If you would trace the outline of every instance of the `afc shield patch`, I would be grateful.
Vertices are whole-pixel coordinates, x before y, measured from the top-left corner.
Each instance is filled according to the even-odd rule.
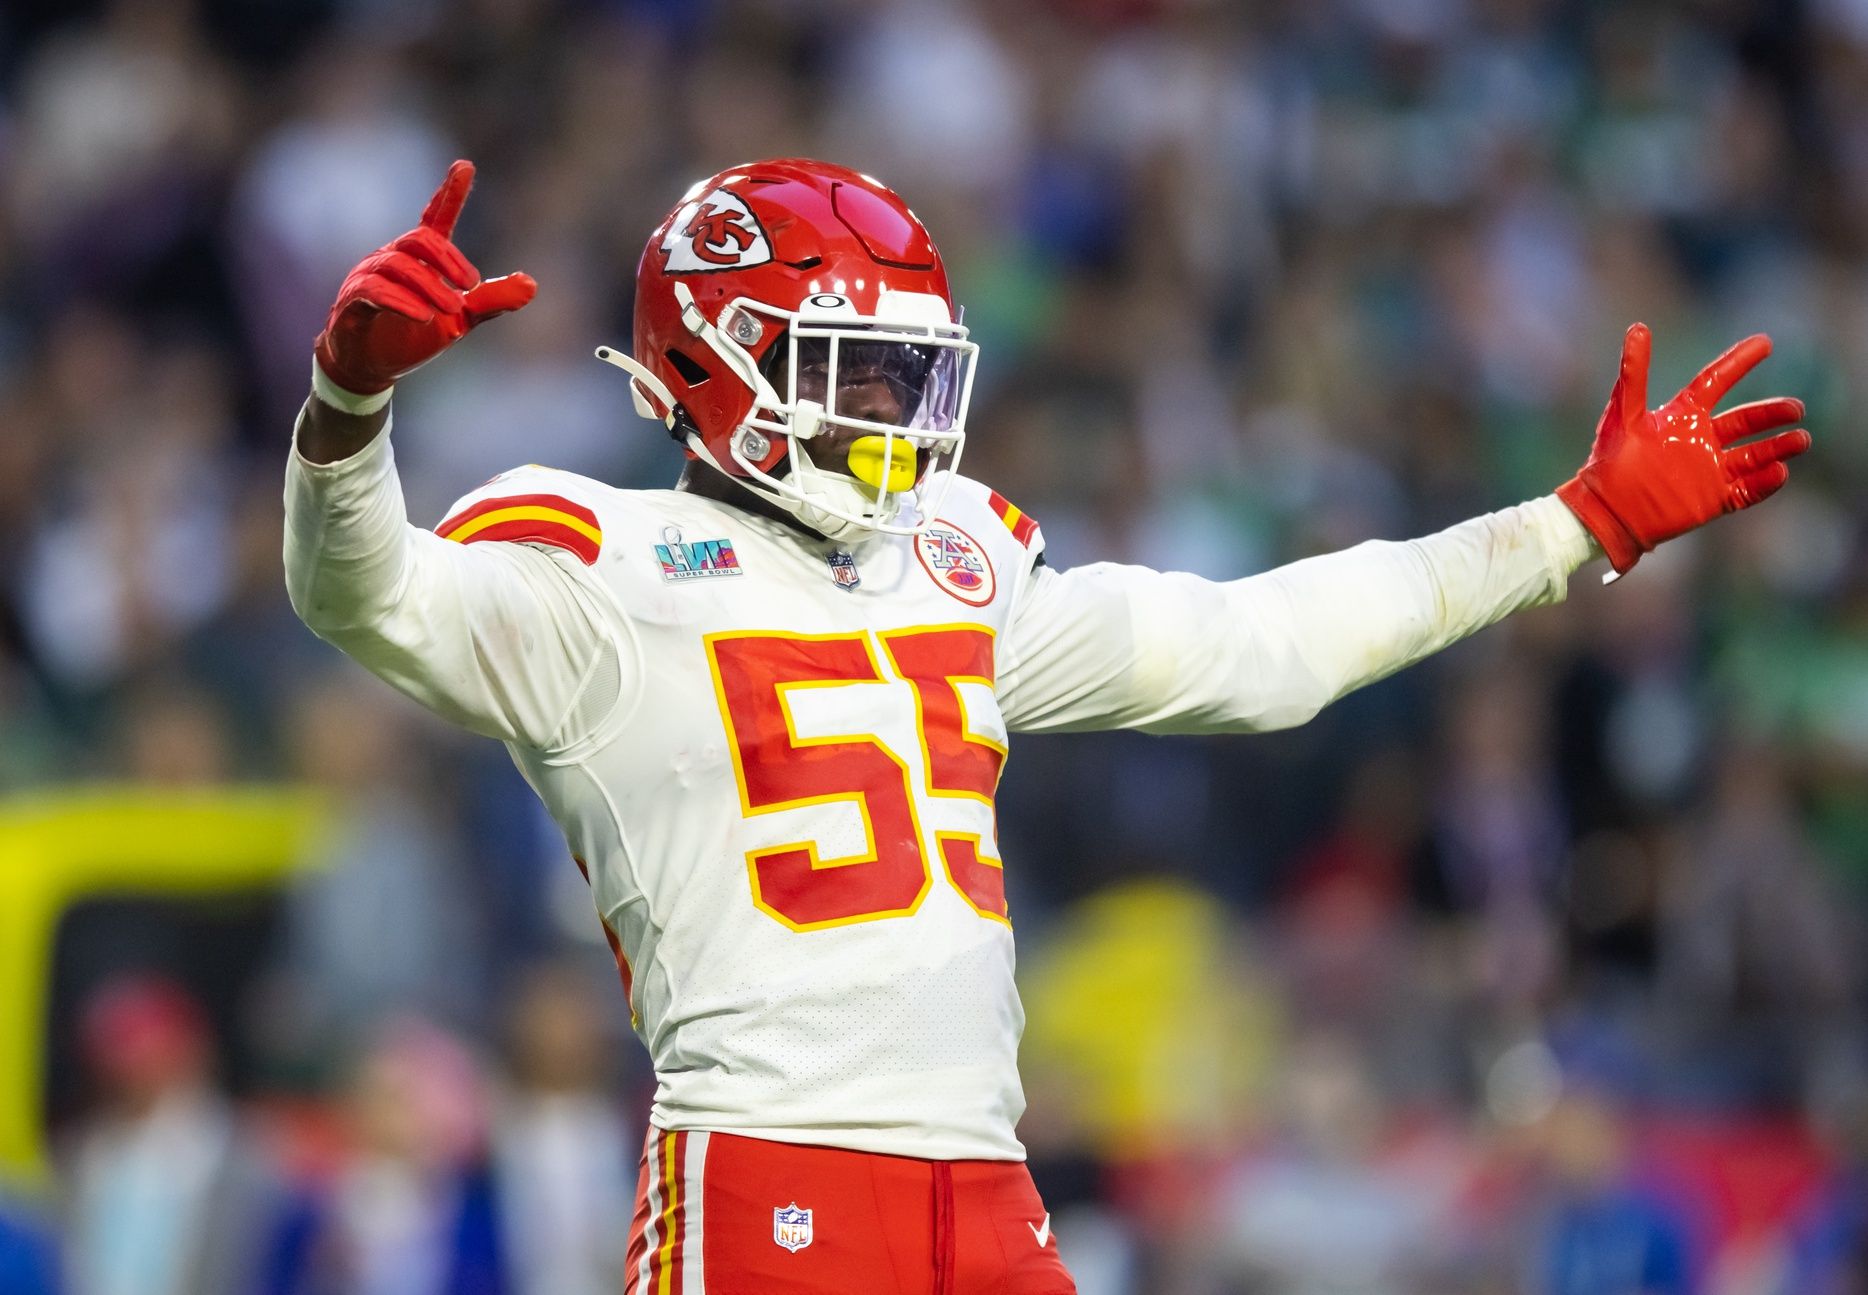
[[[794,1201],[790,1206],[774,1208],[774,1242],[794,1254],[812,1243],[813,1236],[812,1210],[799,1208]]]
[[[937,521],[916,537],[916,553],[924,569],[941,588],[962,602],[975,607],[982,607],[991,602],[996,593],[996,581],[993,569],[985,550],[966,532],[946,521]]]

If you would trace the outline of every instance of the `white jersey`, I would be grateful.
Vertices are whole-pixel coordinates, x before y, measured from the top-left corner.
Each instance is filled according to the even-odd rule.
[[[1474,520],[1420,542],[1374,543],[1229,584],[1108,564],[1057,572],[1042,563],[1038,527],[983,485],[957,478],[924,535],[827,542],[726,504],[679,491],[626,491],[544,467],[517,468],[462,499],[435,533],[407,524],[387,432],[348,460],[321,467],[293,454],[287,481],[286,571],[294,606],[310,627],[425,706],[505,743],[585,867],[658,1078],[653,1124],[936,1159],[1022,1159],[1014,1129],[1024,1105],[1015,1059],[1024,1017],[1013,982],[1013,944],[992,800],[1011,732],[1132,727],[1167,733],[1263,730],[1302,722],[1335,697],[1402,667],[1517,608],[1562,598],[1569,573],[1592,553],[1586,534],[1554,496]]]

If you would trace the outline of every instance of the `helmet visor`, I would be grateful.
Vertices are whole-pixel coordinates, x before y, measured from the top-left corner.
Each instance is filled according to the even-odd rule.
[[[805,399],[822,407],[829,421],[876,424],[913,431],[951,432],[957,421],[966,355],[958,349],[938,343],[877,339],[852,330],[795,337],[789,351],[792,367],[789,405]],[[781,346],[774,354],[787,353]]]
[[[933,317],[910,301],[895,317],[860,316],[840,296],[838,310],[787,312],[739,298],[723,312],[715,349],[738,356],[741,375],[756,392],[755,402],[735,435],[770,437],[789,450],[768,472],[756,465],[768,440],[749,459],[736,444],[732,455],[747,477],[768,491],[803,505],[798,515],[827,535],[826,518],[863,529],[916,534],[936,512],[959,465],[977,346],[962,325]],[[784,331],[756,362],[735,340],[776,324]],[[904,496],[915,496],[916,518],[896,521]],[[938,497],[924,494],[924,485],[939,476]],[[826,293],[808,303],[819,307]]]

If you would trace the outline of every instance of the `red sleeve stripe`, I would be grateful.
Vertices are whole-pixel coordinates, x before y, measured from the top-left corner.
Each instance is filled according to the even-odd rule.
[[[989,493],[989,504],[1020,544],[1029,547],[1038,527],[1037,521],[995,491]]]
[[[532,494],[507,496],[481,501],[444,520],[436,529],[443,538],[462,543],[485,541],[521,541],[543,543],[568,550],[587,565],[594,563],[601,549],[602,534],[593,511],[561,496]]]

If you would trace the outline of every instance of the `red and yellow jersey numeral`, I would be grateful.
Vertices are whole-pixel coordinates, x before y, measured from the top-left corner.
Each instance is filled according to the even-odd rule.
[[[981,626],[954,625],[882,634],[883,643],[897,672],[915,687],[920,732],[926,759],[928,792],[932,796],[971,797],[991,805],[1008,751],[1003,744],[970,728],[960,684],[969,683],[991,687],[994,680],[992,631]],[[979,834],[937,833],[938,848],[952,883],[977,911],[996,920],[1007,920],[1002,861],[983,854]]]
[[[799,738],[792,717],[787,694],[801,688],[885,682],[866,634],[795,636],[762,633],[711,635],[706,641],[745,813],[752,816],[812,805],[847,802],[859,809],[867,841],[861,855],[822,859],[815,841],[801,841],[748,853],[755,905],[793,929],[804,930],[913,913],[930,887],[905,764],[874,735]]]
[[[865,846],[859,855],[825,859],[815,841],[806,840],[750,851],[747,856],[754,904],[790,928],[802,931],[912,914],[926,897],[932,881],[905,762],[874,733],[800,738],[787,700],[793,689],[887,682],[867,633],[810,636],[737,631],[707,636],[706,647],[744,811],[749,817],[812,805],[846,803],[856,806],[865,828]],[[969,728],[961,683],[994,684],[992,631],[976,624],[904,629],[880,636],[896,674],[913,686],[930,796],[974,798],[990,806],[1007,753],[1002,743]],[[1006,921],[1002,864],[984,853],[980,834],[940,831],[934,841],[950,880],[978,913]]]

